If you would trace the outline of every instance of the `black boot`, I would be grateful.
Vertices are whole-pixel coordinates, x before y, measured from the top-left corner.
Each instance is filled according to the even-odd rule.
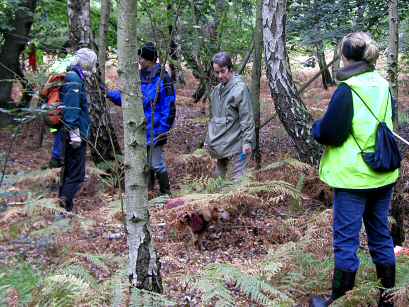
[[[148,184],[148,191],[152,191],[154,190],[155,182],[155,172],[152,170],[151,169],[149,173]]]
[[[157,175],[159,183],[160,190],[160,194],[165,194],[169,195],[171,194],[170,190],[170,186],[169,179],[167,171],[161,173],[157,173]]]
[[[356,272],[352,272],[344,271],[339,269],[335,269],[333,278],[332,287],[332,296],[328,299],[324,299],[320,297],[314,297],[310,299],[309,306],[312,307],[324,307],[329,306],[332,302],[345,294],[349,290],[353,289],[355,281]]]
[[[380,290],[380,297],[378,307],[392,307],[394,306],[393,302],[389,302],[388,299],[391,297],[386,293],[384,293],[384,289],[389,289],[395,287],[395,277],[396,267],[393,265],[388,266],[386,265],[376,265],[377,276],[379,280],[380,279],[382,287],[385,288]]]

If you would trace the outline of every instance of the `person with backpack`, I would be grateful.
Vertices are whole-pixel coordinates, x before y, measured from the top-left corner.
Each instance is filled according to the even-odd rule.
[[[146,123],[146,134],[148,162],[151,154],[150,168],[150,172],[148,184],[148,189],[153,190],[155,182],[155,174],[159,184],[160,193],[169,195],[171,193],[167,166],[164,157],[164,146],[167,142],[167,138],[170,130],[173,125],[176,113],[176,93],[171,79],[167,72],[161,69],[161,65],[156,63],[158,56],[156,48],[152,42],[147,42],[143,47],[138,50],[140,71],[141,89],[143,97],[143,106]],[[118,90],[112,90],[107,92],[107,97],[116,105],[121,106],[121,92]],[[152,108],[154,108],[154,115],[152,119]],[[151,131],[154,135],[151,141]],[[152,131],[152,120],[154,125]],[[149,152],[152,147],[152,153]]]
[[[399,176],[399,163],[381,169],[376,165],[383,161],[369,158],[381,151],[381,160],[389,159],[382,150],[388,149],[379,146],[386,146],[390,139],[390,134],[380,140],[380,132],[388,134],[393,129],[392,118],[393,104],[388,83],[374,68],[379,54],[376,44],[367,33],[358,32],[348,34],[343,38],[340,51],[344,67],[338,71],[337,78],[341,83],[334,93],[324,116],[313,124],[312,133],[315,139],[326,147],[320,163],[319,173],[322,180],[334,189],[333,218],[333,244],[335,263],[331,297],[327,300],[314,296],[310,301],[310,307],[327,306],[353,288],[359,264],[357,252],[360,245],[359,238],[363,220],[367,234],[369,251],[376,268],[377,276],[382,286],[378,306],[394,306],[384,289],[395,287],[395,263],[394,246],[388,224],[388,214],[391,204],[394,185]],[[393,151],[389,154],[400,154]]]
[[[91,125],[88,108],[88,104],[85,87],[85,77],[96,72],[97,56],[93,50],[86,48],[80,48],[75,54],[70,66],[67,69],[64,79],[64,84],[61,90],[63,116],[62,120],[63,124],[64,156],[64,163],[62,181],[59,192],[59,196],[62,204],[66,211],[71,212],[74,206],[73,200],[81,185],[84,180],[85,175],[86,143],[90,133]]]
[[[210,111],[211,119],[208,125],[207,136],[205,142],[205,147],[212,157],[217,159],[216,168],[216,176],[225,177],[230,163],[232,164],[232,177],[233,181],[238,181],[244,176],[251,153],[255,145],[255,124],[251,96],[248,88],[242,77],[234,73],[231,58],[229,54],[225,52],[220,52],[213,56],[213,69],[220,82],[214,89],[210,96],[211,106]]]
[[[50,131],[54,136],[54,140],[51,153],[51,158],[47,165],[43,165],[42,169],[51,168],[58,168],[63,166],[63,149],[64,141],[63,143],[62,118],[63,111],[61,107],[62,103],[61,91],[64,81],[66,70],[73,58],[73,55],[65,55],[65,57],[55,62],[50,68],[50,75],[46,83],[40,91],[40,96],[45,100],[47,107],[50,111],[44,117],[45,124],[49,127]]]

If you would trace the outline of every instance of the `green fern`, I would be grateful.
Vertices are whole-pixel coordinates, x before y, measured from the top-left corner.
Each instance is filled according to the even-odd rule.
[[[133,288],[132,287],[130,301],[130,306],[135,307],[151,307],[174,306],[178,305],[176,303],[170,300],[164,295],[159,294],[157,293],[139,289]]]
[[[56,274],[63,275],[67,275],[67,276],[71,275],[76,277],[87,283],[91,288],[97,288],[98,284],[97,281],[84,266],[77,264],[69,264],[69,265],[59,268],[56,272]]]
[[[286,294],[273,287],[260,278],[243,272],[235,266],[228,264],[213,264],[206,267],[203,271],[193,282],[191,288],[199,290],[203,293],[202,299],[204,304],[210,304],[217,302],[217,306],[235,306],[235,299],[227,285],[233,286],[254,302],[266,306],[277,306],[281,305],[285,306],[294,303]]]
[[[16,289],[19,295],[19,301],[20,305],[27,305],[31,300],[32,295],[32,291],[36,288],[41,279],[40,275],[30,264],[25,263],[16,266],[12,269],[2,268],[0,270],[0,301],[2,305],[6,298],[7,291],[12,288]]]
[[[42,286],[38,292],[33,303],[34,303],[38,306],[52,306],[65,307],[78,305],[82,303],[87,303],[91,296],[91,289],[90,285],[79,277],[69,274],[55,274],[47,277],[45,279]]]

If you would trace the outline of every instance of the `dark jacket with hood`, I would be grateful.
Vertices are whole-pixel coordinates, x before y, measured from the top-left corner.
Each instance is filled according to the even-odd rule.
[[[141,89],[143,96],[143,105],[146,122],[147,131],[146,132],[147,145],[151,144],[150,134],[152,115],[152,104],[155,102],[157,85],[160,83],[160,91],[159,96],[156,100],[154,116],[154,145],[164,145],[167,141],[167,135],[173,124],[175,118],[176,110],[175,102],[176,100],[176,95],[173,84],[167,72],[165,72],[163,80],[160,80],[160,74],[161,68],[160,64],[157,64],[150,69],[145,69],[140,71]],[[107,97],[117,105],[121,106],[121,94],[119,90],[113,90],[108,92]]]

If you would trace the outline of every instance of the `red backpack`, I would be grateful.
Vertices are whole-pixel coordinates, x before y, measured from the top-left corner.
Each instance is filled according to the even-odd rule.
[[[55,75],[51,75],[48,80],[46,84],[41,91],[41,96],[46,97],[47,103],[47,108],[50,110],[44,118],[46,124],[52,128],[60,128],[62,124],[63,116],[63,111],[60,107],[62,103],[62,98],[60,92],[62,87],[64,83],[65,74],[59,74]]]

